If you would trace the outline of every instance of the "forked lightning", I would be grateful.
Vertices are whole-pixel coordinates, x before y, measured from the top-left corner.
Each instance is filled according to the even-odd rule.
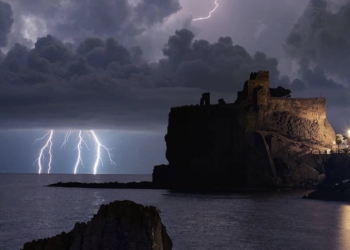
[[[77,146],[78,154],[75,166],[74,167],[74,174],[78,173],[77,172],[77,169],[80,163],[81,164],[84,166],[81,158],[82,143],[83,143],[82,133],[80,129],[79,134],[79,141]]]
[[[93,168],[93,174],[97,174],[98,167],[100,161],[103,166],[101,155],[101,148],[107,152],[110,162],[115,165],[115,163],[112,159],[112,155],[107,147],[101,144],[96,134],[93,130],[88,131],[84,131],[84,133],[80,130],[78,134],[78,142],[76,148],[78,152],[76,161],[74,167],[74,174],[76,174],[79,166],[80,165],[84,166],[82,158],[82,150],[83,142],[88,149],[89,149],[87,145],[84,140],[83,135],[84,134],[88,135],[89,138],[92,138],[96,146],[96,154],[94,163]],[[40,149],[38,159],[33,163],[38,162],[38,173],[41,174],[43,167],[43,163],[47,162],[48,173],[50,173],[53,161],[53,155],[52,151],[54,130],[51,130],[41,138],[36,139],[35,142],[47,138],[45,145]],[[72,133],[70,130],[66,134],[63,142],[61,146],[61,149],[66,146]],[[48,161],[45,157],[45,154],[48,154],[49,158]]]
[[[91,131],[90,131],[95,141],[97,147],[97,151],[96,160],[94,166],[94,174],[96,174],[99,161],[101,161],[102,166],[103,164],[103,162],[101,156],[101,147],[105,149],[108,155],[110,162],[115,165],[115,162],[112,160],[111,155],[108,148],[101,144],[98,139],[96,135],[92,129]]]
[[[208,16],[206,17],[202,17],[194,19],[191,20],[193,21],[198,21],[207,19],[211,18],[212,14],[214,13],[219,6],[220,5],[216,2],[219,0],[215,0],[214,5],[215,3],[215,5],[214,9],[210,11]]]
[[[63,146],[64,147],[65,147],[68,141],[71,134],[70,130],[69,132],[67,132],[64,140],[61,146],[61,150]]]
[[[50,173],[52,162],[52,142],[54,131],[52,130],[49,131],[44,137],[40,138],[38,138],[35,142],[39,140],[43,140],[44,139],[48,136],[48,138],[44,146],[40,150],[38,159],[36,160],[38,163],[38,173],[41,174],[42,168],[42,163],[46,161],[48,162],[48,173]],[[49,156],[49,160],[47,161],[44,155],[45,151],[48,151]]]

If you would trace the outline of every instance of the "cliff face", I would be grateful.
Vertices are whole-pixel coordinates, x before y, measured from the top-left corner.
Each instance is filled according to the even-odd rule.
[[[156,166],[153,173],[153,181],[157,183],[172,183],[176,185],[199,186],[262,187],[281,186],[286,187],[312,185],[318,182],[323,172],[318,170],[302,161],[303,156],[313,153],[332,149],[335,134],[326,117],[326,102],[324,98],[316,98],[296,99],[285,97],[271,97],[267,72],[260,72],[251,75],[251,79],[245,83],[243,91],[239,92],[237,100],[234,104],[226,104],[222,102],[217,105],[210,105],[210,100],[201,101],[202,105],[173,108],[169,115],[168,131],[165,139],[167,147],[166,156],[170,166]],[[209,98],[206,93],[202,98]]]
[[[267,105],[263,105],[259,106],[259,112],[257,113],[258,119],[256,129],[266,131],[275,132],[297,141],[304,142],[310,142],[316,145],[328,148],[332,148],[333,142],[335,139],[335,134],[332,127],[326,117],[326,100],[323,98],[307,98],[303,99],[283,98],[269,98]]]
[[[166,156],[173,170],[172,178],[175,182],[179,182],[184,185],[206,185],[210,184],[219,186],[230,185],[230,183],[236,183],[243,186],[248,177],[245,172],[246,172],[248,162],[246,160],[252,152],[248,145],[244,145],[246,140],[245,128],[240,124],[235,115],[235,110],[231,107],[212,106],[207,108],[197,107],[192,107],[173,109],[169,116],[169,121],[168,132],[165,138],[167,147]],[[163,181],[162,176],[159,181]]]
[[[288,138],[298,141],[303,142],[310,142],[317,145],[331,148],[335,137],[335,134],[330,124],[326,119],[322,120],[311,120],[306,118],[302,118],[293,114],[293,113],[283,111],[283,112],[276,111],[271,113],[267,113],[262,119],[259,125],[259,130],[273,132],[278,133]]]
[[[108,250],[135,250],[139,249],[150,250],[168,250],[172,249],[172,242],[166,231],[165,227],[161,222],[158,211],[155,207],[145,207],[130,201],[116,201],[106,205],[102,205],[97,214],[93,216],[92,220],[87,223],[76,223],[74,229],[68,233],[64,232],[51,238],[37,240],[24,244],[23,250]]]

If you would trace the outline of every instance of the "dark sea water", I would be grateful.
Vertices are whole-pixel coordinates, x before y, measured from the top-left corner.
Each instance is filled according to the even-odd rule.
[[[173,240],[175,250],[240,249],[350,249],[350,205],[342,203],[305,200],[300,198],[307,192],[284,192],[225,194],[174,193],[163,190],[129,190],[61,188],[45,187],[45,185],[61,181],[65,182],[70,181],[93,182],[118,181],[122,182],[150,180],[151,175],[75,175],[0,174],[0,250],[13,250],[20,249],[25,242],[40,238],[52,236],[62,232],[71,230],[76,222],[87,222],[96,213],[100,205],[116,200],[128,199],[146,205],[156,206],[162,211],[161,216],[170,236]]]

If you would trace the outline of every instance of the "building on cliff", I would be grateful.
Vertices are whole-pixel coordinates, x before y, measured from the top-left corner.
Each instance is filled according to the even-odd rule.
[[[280,186],[287,187],[304,185],[317,182],[323,173],[305,160],[313,152],[322,152],[333,148],[335,137],[335,133],[326,116],[326,98],[290,98],[290,91],[280,87],[274,89],[269,87],[269,72],[265,71],[251,73],[249,80],[244,83],[243,91],[238,92],[236,103],[227,103],[221,98],[217,104],[210,104],[210,93],[203,94],[199,105],[172,108],[169,117],[168,131],[165,139],[167,148],[166,155],[169,165],[155,166],[153,173],[153,183],[169,185],[237,187],[265,187]]]

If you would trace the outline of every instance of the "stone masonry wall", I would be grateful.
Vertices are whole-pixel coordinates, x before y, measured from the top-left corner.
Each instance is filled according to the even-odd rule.
[[[289,112],[295,114],[301,118],[305,118],[311,120],[319,119],[321,120],[326,119],[326,98],[281,98],[271,97],[268,101],[268,107],[267,107],[269,111],[273,111],[277,110],[280,112]]]

